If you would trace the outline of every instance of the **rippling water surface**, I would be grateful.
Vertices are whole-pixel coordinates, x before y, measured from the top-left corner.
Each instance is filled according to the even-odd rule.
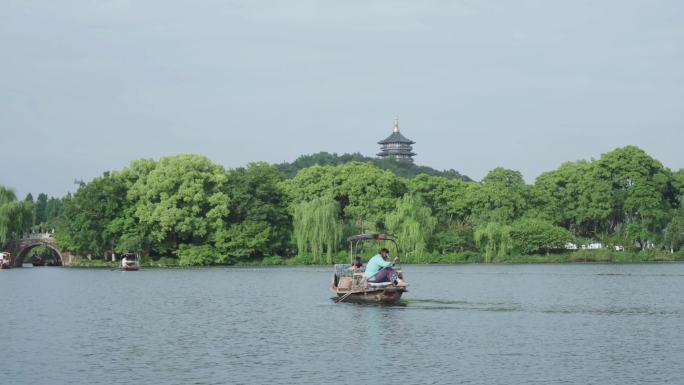
[[[26,268],[0,271],[0,291],[2,295],[0,349],[2,357],[1,384],[537,384],[684,384],[684,264],[640,264],[620,265],[580,264],[576,265],[514,265],[404,266],[404,272],[410,286],[401,307],[381,307],[331,302],[329,267],[269,268],[152,269],[135,272],[57,268]]]

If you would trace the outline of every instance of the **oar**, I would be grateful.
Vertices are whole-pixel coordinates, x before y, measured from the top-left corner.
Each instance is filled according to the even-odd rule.
[[[335,300],[335,303],[339,303],[346,299],[349,296],[354,292],[349,292],[340,297]]]

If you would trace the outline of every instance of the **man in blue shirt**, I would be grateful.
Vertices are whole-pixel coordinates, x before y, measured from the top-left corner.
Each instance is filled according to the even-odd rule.
[[[387,282],[392,282],[397,285],[406,285],[402,280],[398,278],[397,274],[393,267],[399,259],[395,256],[391,263],[388,261],[389,253],[387,248],[382,248],[379,253],[371,258],[367,264],[365,274],[368,282],[374,283]]]

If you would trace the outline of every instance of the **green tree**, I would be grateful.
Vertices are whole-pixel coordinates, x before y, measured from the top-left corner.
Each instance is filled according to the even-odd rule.
[[[642,150],[633,146],[627,146],[610,152],[604,155],[597,162],[591,179],[595,190],[609,191],[609,196],[603,197],[611,204],[610,213],[604,224],[605,233],[610,234],[623,230],[635,242],[642,248],[660,234],[667,224],[672,205],[676,203],[671,172],[663,167],[661,163],[651,157]]]
[[[45,193],[40,193],[37,198],[35,205],[35,220],[36,224],[44,224],[47,220],[47,215],[46,211],[47,207],[48,197]]]
[[[85,253],[92,253],[101,257],[107,251],[113,250],[118,237],[109,230],[111,223],[121,215],[126,206],[126,197],[127,191],[123,182],[115,173],[106,172],[101,176],[96,178],[87,184],[83,184],[71,198],[64,201],[64,228],[57,232],[56,241],[63,249]]]
[[[314,263],[323,263],[322,256],[325,251],[327,254],[327,263],[332,263],[332,256],[342,238],[343,223],[338,219],[339,207],[339,203],[333,199],[328,197],[319,197],[307,202],[302,202],[297,205],[294,212],[294,235],[300,255],[312,254]]]
[[[34,199],[31,193],[28,193],[24,199],[24,203],[29,204],[32,209],[34,212],[32,225],[34,225],[36,224],[35,213],[35,204]],[[30,231],[34,231],[33,227]]]
[[[181,244],[177,252],[179,260],[179,265],[184,266],[203,266],[215,264],[220,261],[219,251],[210,245],[206,244],[202,245],[191,245]]]
[[[130,192],[132,188],[139,180],[147,177],[151,171],[155,169],[157,164],[153,159],[139,159],[131,162],[129,166],[120,171],[117,175],[121,180],[126,191],[126,196],[124,206],[121,215],[117,216],[107,227],[107,232],[117,239],[115,243],[115,251],[119,253],[130,252],[137,252],[144,256],[149,256],[152,254],[159,255],[158,251],[153,249],[153,242],[150,235],[150,228],[141,223],[139,219],[136,215],[136,206],[138,197]]]
[[[453,223],[457,223],[462,224],[467,222],[471,213],[470,206],[467,196],[468,186],[477,184],[473,182],[465,182],[459,179],[452,179],[424,174],[420,174],[409,181],[409,189],[410,193],[421,198],[426,206],[430,208],[439,225],[446,227]]]
[[[541,175],[535,182],[533,197],[533,202],[537,215],[531,215],[549,220],[572,231],[577,236],[596,238],[614,237],[618,233],[641,248],[650,242],[656,241],[668,223],[670,212],[677,204],[676,194],[678,190],[677,178],[659,162],[650,157],[642,150],[632,145],[604,154],[599,160],[588,162],[584,161],[563,164],[559,169]]]
[[[677,197],[676,204],[680,207],[684,206],[684,169],[680,169],[672,174],[672,184],[674,189],[674,193]]]
[[[388,171],[382,171],[369,164],[349,163],[338,167],[333,180],[334,184],[339,187],[337,197],[341,203],[345,217],[355,221],[375,224],[376,229],[382,229],[382,221],[386,213],[394,209],[396,200],[407,192],[407,184],[404,179],[400,178]],[[359,230],[366,230],[366,227]]]
[[[442,253],[469,250],[474,248],[472,224],[470,224],[471,210],[471,204],[469,200],[468,191],[479,184],[472,182],[465,182],[459,179],[452,179],[424,174],[420,174],[409,181],[409,189],[410,193],[422,199],[426,206],[430,208],[437,222],[433,236],[428,244],[428,250],[436,250]]]
[[[405,257],[407,263],[414,256],[425,252],[428,241],[432,235],[437,221],[432,216],[431,210],[423,204],[421,199],[410,194],[406,194],[401,198],[397,200],[396,209],[392,212],[388,213],[385,221],[389,232],[398,237],[398,245]]]
[[[394,209],[395,200],[407,192],[407,182],[388,171],[382,171],[370,164],[353,162],[333,167],[329,166],[315,166],[302,170],[292,179],[284,184],[289,198],[292,212],[300,202],[307,202],[319,197],[328,196],[336,200],[339,204],[341,217],[345,220],[356,225],[360,231],[380,229],[384,226],[382,222],[385,214]]]
[[[33,207],[32,203],[26,201],[18,202],[16,196],[13,190],[0,185],[0,247],[8,241],[15,239],[20,238],[22,234],[28,231],[32,225],[34,220],[33,213]]]
[[[684,207],[681,207],[675,211],[672,217],[665,230],[664,238],[664,242],[667,247],[673,252],[680,250],[684,243]]]
[[[467,191],[469,203],[472,208],[474,219],[476,223],[496,222],[503,223],[510,223],[514,220],[521,217],[527,211],[530,192],[530,186],[526,185],[520,172],[499,167],[488,173],[480,185],[472,185]]]
[[[462,252],[468,250],[473,250],[475,246],[474,239],[474,232],[472,226],[468,224],[451,223],[448,227],[436,231],[432,240],[433,248],[443,254],[458,252]]]
[[[283,255],[286,251],[288,241],[291,235],[292,223],[288,213],[286,197],[282,187],[283,176],[279,173],[275,167],[264,163],[254,163],[245,168],[240,168],[230,171],[227,179],[225,190],[230,199],[229,212],[227,219],[227,227],[217,226],[213,238],[213,243],[228,256],[239,258],[254,258],[272,255]]]
[[[277,169],[281,172],[288,178],[294,177],[299,171],[316,165],[321,166],[335,166],[347,163],[358,162],[371,164],[380,169],[390,171],[396,175],[405,178],[412,178],[420,174],[425,174],[444,177],[450,179],[459,179],[470,182],[469,178],[452,169],[451,170],[439,171],[429,167],[423,166],[419,166],[413,163],[392,158],[380,159],[363,156],[359,153],[347,154],[338,155],[334,153],[320,152],[312,155],[303,155],[298,158],[292,163],[283,163],[276,165]]]
[[[226,227],[226,220],[228,216],[230,200],[225,191],[225,185],[228,175],[222,167],[213,163],[207,157],[196,155],[184,154],[175,156],[161,158],[154,168],[145,173],[141,173],[128,192],[128,198],[135,203],[134,215],[142,229],[152,243],[152,249],[161,255],[176,252],[180,244],[203,244],[211,241],[215,232]]]
[[[548,254],[550,250],[557,249],[561,249],[572,240],[572,234],[567,230],[542,219],[536,218],[525,218],[514,222],[511,226],[510,233],[513,249],[523,254],[530,254],[542,252]]]
[[[63,200],[55,197],[50,197],[47,202],[46,209],[46,225],[51,228],[55,228],[61,225],[62,221],[63,208]]]
[[[610,214],[610,204],[607,200],[607,190],[596,189],[591,182],[591,176],[594,165],[586,161],[564,163],[556,170],[541,174],[536,180],[533,189],[531,202],[534,209],[533,216],[545,219],[555,224],[563,227],[581,236],[592,237],[596,232],[601,222]]]
[[[511,232],[511,226],[502,224],[495,222],[490,222],[485,224],[481,224],[475,231],[474,238],[476,244],[485,254],[485,263],[491,263],[494,257],[497,256],[501,257],[507,255],[512,249],[513,243],[510,232]]]

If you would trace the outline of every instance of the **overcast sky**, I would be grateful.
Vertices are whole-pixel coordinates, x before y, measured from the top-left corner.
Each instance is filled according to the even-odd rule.
[[[75,189],[73,179],[89,180],[107,170],[120,170],[135,159],[186,153],[200,153],[230,169],[255,161],[278,163],[320,151],[374,155],[379,147],[376,142],[391,134],[393,118],[399,116],[403,135],[415,141],[416,163],[440,169],[452,168],[478,180],[497,165],[519,170],[530,184],[540,173],[557,168],[564,161],[595,158],[621,145],[637,145],[674,171],[684,166],[684,2],[655,0],[573,1],[395,0],[377,1],[135,0],[0,0],[0,184],[15,188],[21,199],[28,192],[60,196]]]

